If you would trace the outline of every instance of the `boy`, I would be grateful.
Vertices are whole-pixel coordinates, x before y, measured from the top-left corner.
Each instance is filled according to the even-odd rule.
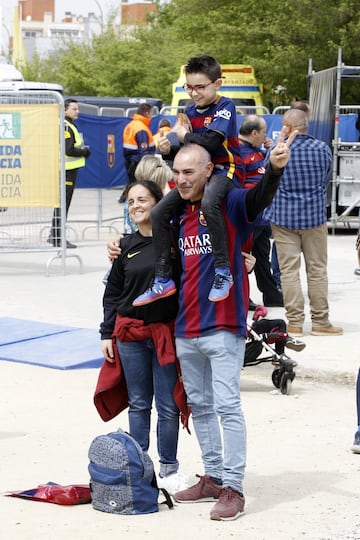
[[[209,294],[209,300],[215,302],[223,300],[229,295],[229,291],[233,284],[233,280],[230,270],[225,222],[221,210],[222,201],[233,186],[233,180],[240,188],[243,180],[243,168],[240,157],[236,113],[235,106],[231,99],[217,95],[222,83],[220,64],[212,57],[205,55],[190,58],[185,67],[186,83],[184,87],[194,101],[185,110],[183,117],[190,119],[191,128],[183,121],[178,121],[171,136],[159,138],[159,148],[165,160],[172,160],[181,143],[196,143],[207,149],[215,166],[213,175],[206,187],[201,206],[208,228],[214,255],[215,274],[212,287]],[[135,299],[133,306],[144,305],[175,293],[176,287],[170,272],[170,219],[184,205],[177,189],[173,189],[152,211],[152,232],[156,259],[155,270],[155,278],[151,288]],[[174,145],[174,133],[179,143]]]

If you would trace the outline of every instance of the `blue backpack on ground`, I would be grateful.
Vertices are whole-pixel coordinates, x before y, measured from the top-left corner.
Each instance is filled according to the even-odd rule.
[[[90,462],[88,468],[90,475],[90,482],[92,502],[94,509],[106,512],[120,514],[143,514],[157,512],[159,508],[158,504],[159,490],[157,486],[153,463],[150,457],[130,435],[119,429],[118,431],[95,437],[90,446],[88,455]],[[168,506],[173,507],[170,497],[164,492]]]

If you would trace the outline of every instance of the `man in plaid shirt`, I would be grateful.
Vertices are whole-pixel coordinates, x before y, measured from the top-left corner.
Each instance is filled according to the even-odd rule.
[[[264,212],[264,217],[269,219],[277,249],[286,314],[288,321],[287,332],[296,337],[303,336],[304,310],[304,298],[301,286],[300,273],[301,253],[304,256],[312,325],[311,334],[318,336],[339,335],[343,333],[342,328],[333,326],[329,320],[327,261],[327,238],[326,209],[327,187],[330,179],[332,167],[332,154],[327,144],[307,134],[308,119],[305,113],[298,109],[290,109],[284,114],[283,121],[288,136],[296,129],[298,134],[292,145],[290,159],[286,167],[278,190],[271,204]]]

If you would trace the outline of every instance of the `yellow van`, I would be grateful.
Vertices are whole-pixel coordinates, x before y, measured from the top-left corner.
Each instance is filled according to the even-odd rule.
[[[260,109],[263,105],[263,98],[262,100],[263,89],[262,85],[257,82],[253,67],[249,65],[239,64],[221,64],[223,84],[219,90],[219,94],[232,99],[239,113],[247,114],[251,112],[258,114],[263,114],[267,112],[266,108]],[[184,90],[183,86],[186,82],[185,75],[184,66],[181,66],[179,80],[173,84],[173,94],[171,106],[173,107],[182,108],[192,101]],[[259,107],[259,109],[254,109],[254,107]]]

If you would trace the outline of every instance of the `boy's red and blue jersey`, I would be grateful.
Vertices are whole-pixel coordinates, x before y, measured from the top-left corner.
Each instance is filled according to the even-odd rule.
[[[212,160],[215,165],[214,173],[227,176],[232,180],[237,180],[240,186],[243,179],[243,169],[239,149],[236,109],[233,100],[219,95],[215,102],[204,109],[197,109],[194,103],[190,104],[185,111],[190,120],[193,129],[193,133],[198,134],[205,133],[210,130],[222,133],[224,137],[224,141],[211,155]]]
[[[241,252],[242,248],[257,222],[249,223],[246,218],[246,209],[245,205],[246,189],[231,189],[223,204],[224,214],[227,230],[229,255],[234,283],[227,299],[216,303],[209,301],[208,297],[214,278],[214,259],[207,225],[199,203],[187,203],[184,211],[180,218],[179,245],[182,267],[182,271],[179,292],[179,311],[177,316],[175,333],[176,337],[194,338],[220,329],[247,336],[246,320],[248,308],[249,288],[248,277]]]

